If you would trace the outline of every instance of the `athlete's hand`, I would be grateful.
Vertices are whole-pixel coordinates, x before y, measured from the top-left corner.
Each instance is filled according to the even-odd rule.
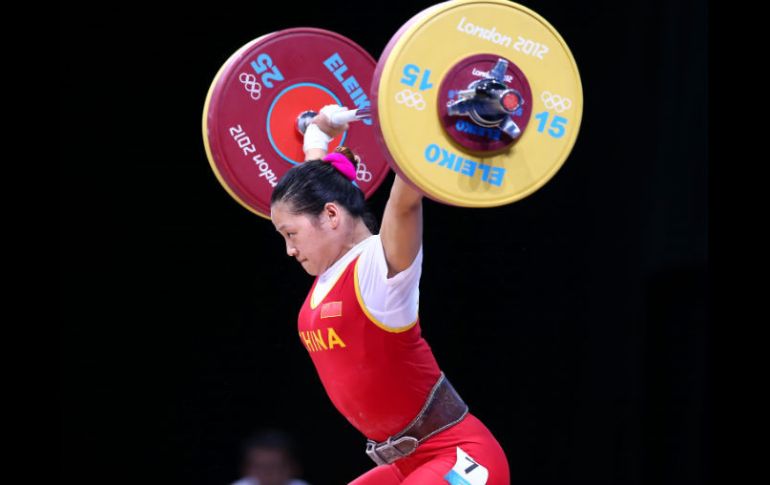
[[[316,124],[322,131],[333,138],[338,136],[346,131],[349,127],[348,123],[338,125],[332,122],[333,115],[337,113],[347,111],[347,107],[336,105],[327,105],[322,108],[317,116],[313,119],[312,123]]]

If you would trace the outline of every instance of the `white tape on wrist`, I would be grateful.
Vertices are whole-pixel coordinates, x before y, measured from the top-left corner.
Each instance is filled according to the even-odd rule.
[[[348,111],[346,107],[337,105],[326,105],[320,110],[320,114],[325,115],[328,119],[331,125],[335,127],[339,127],[350,121],[345,119],[341,114]]]
[[[303,150],[306,151],[310,149],[319,148],[328,151],[328,144],[333,138],[322,131],[315,123],[308,125],[304,135],[303,146]]]

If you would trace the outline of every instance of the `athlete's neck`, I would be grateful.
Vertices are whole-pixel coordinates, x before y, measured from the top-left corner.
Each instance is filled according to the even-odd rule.
[[[327,268],[330,267],[338,261],[354,247],[364,240],[373,235],[361,219],[355,219],[354,225],[345,237],[345,242],[340,246],[340,250],[335,257],[332,262]]]

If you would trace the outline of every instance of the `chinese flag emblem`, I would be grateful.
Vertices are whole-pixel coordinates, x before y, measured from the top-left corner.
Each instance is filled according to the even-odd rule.
[[[321,308],[321,318],[338,317],[342,315],[342,301],[336,301],[332,302],[324,303]]]

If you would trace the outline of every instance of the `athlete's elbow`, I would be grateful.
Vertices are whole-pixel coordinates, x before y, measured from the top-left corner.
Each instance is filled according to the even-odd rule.
[[[398,176],[396,176],[390,193],[389,202],[405,210],[416,210],[420,208],[422,203],[423,194],[407,184]]]
[[[418,198],[413,199],[401,198],[392,198],[387,202],[393,212],[400,217],[406,217],[421,213],[422,209],[422,195]]]

